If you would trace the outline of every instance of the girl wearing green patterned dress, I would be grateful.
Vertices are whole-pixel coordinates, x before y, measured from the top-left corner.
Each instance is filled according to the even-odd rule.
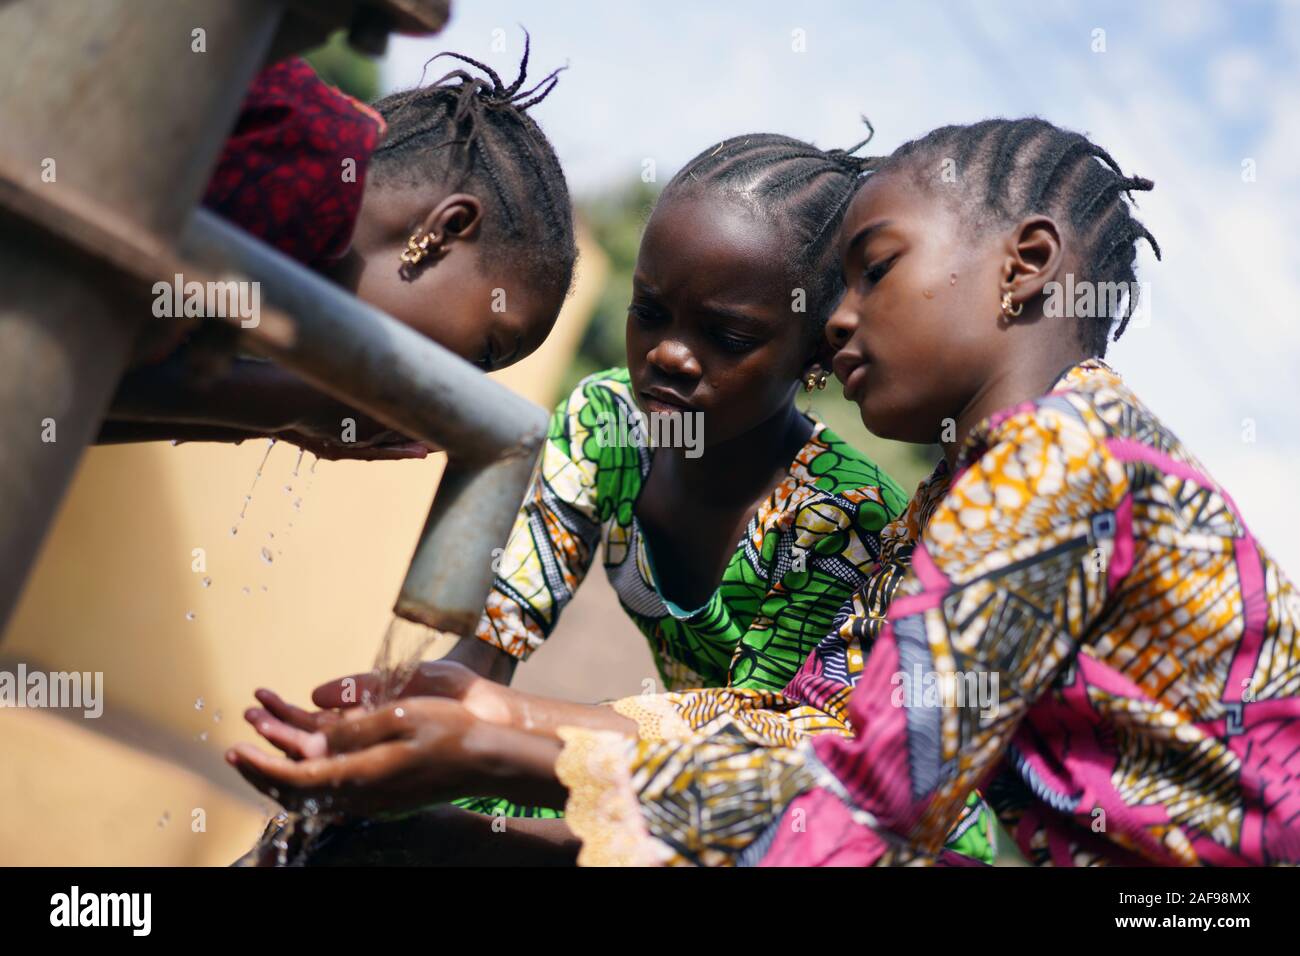
[[[821,332],[842,291],[833,266],[832,237],[861,175],[862,161],[841,150],[824,151],[780,135],[752,135],[725,141],[697,156],[668,184],[646,228],[637,262],[627,325],[627,367],[591,375],[556,409],[537,479],[506,548],[475,641],[464,641],[448,657],[503,682],[548,636],[603,545],[605,569],[624,609],[648,640],[666,687],[734,686],[775,691],[784,687],[879,555],[879,530],[902,510],[907,496],[865,456],[796,408],[796,395],[826,383],[829,355]]]

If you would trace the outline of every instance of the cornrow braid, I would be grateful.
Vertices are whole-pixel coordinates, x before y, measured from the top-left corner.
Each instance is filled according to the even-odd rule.
[[[472,189],[485,203],[481,238],[487,263],[508,263],[523,270],[528,281],[549,291],[568,292],[576,258],[571,201],[563,171],[547,137],[526,110],[546,98],[558,82],[559,68],[528,89],[524,89],[531,43],[525,30],[525,45],[517,79],[507,85],[489,65],[459,53],[443,52],[429,60],[448,56],[482,72],[486,78],[459,67],[432,83],[387,96],[374,104],[389,126],[384,140],[375,153],[371,164],[378,182],[399,180],[414,188],[432,179],[452,191]]]
[[[810,338],[819,336],[844,290],[833,239],[849,203],[874,158],[853,155],[871,139],[871,125],[863,118],[870,134],[863,141],[847,149],[822,150],[806,142],[778,134],[754,134],[733,137],[705,150],[688,162],[665,187],[661,198],[690,190],[720,191],[738,197],[757,213],[783,226],[791,276],[806,293]]]
[[[1162,253],[1153,235],[1131,215],[1132,193],[1154,188],[1152,180],[1124,174],[1109,153],[1079,133],[1060,128],[1038,117],[1013,120],[997,119],[939,128],[898,148],[877,166],[878,174],[900,166],[910,169],[919,183],[933,190],[944,179],[938,173],[946,161],[955,163],[959,188],[948,190],[976,225],[1008,225],[1031,214],[1049,215],[1067,223],[1082,242],[1083,280],[1098,284],[1115,283],[1130,291],[1115,311],[1108,296],[1097,295],[1100,313],[1095,321],[1080,320],[1077,330],[1080,343],[1094,356],[1104,356],[1109,342],[1122,336],[1137,304],[1135,266],[1137,240],[1145,240],[1159,259]]]

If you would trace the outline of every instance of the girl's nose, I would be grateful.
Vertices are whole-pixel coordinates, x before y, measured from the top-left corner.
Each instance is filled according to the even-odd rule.
[[[828,321],[825,328],[825,335],[831,346],[837,349],[842,348],[849,340],[857,329],[858,319],[856,312],[847,307],[847,295],[837,307]]]
[[[647,361],[667,376],[678,378],[698,378],[701,374],[701,368],[690,349],[677,338],[665,338],[656,344],[647,355]]]

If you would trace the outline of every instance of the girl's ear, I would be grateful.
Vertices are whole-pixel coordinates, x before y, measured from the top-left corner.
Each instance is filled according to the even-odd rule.
[[[1003,269],[1003,289],[1010,292],[1012,302],[1020,304],[1032,301],[1042,293],[1047,283],[1057,280],[1064,257],[1060,231],[1054,220],[1048,216],[1036,215],[1027,218],[1017,225],[1008,238],[1008,247]]]
[[[430,210],[421,223],[420,229],[430,237],[430,253],[443,254],[452,242],[473,240],[479,232],[483,216],[483,205],[477,197],[463,193],[454,193],[444,198]]]

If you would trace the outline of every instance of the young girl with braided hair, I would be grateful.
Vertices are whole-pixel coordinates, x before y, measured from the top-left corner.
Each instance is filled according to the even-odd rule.
[[[323,83],[305,61],[293,59],[268,67],[254,82],[206,192],[204,205],[486,371],[502,369],[532,353],[549,334],[569,289],[576,258],[571,205],[563,172],[545,135],[527,111],[555,88],[558,70],[525,90],[530,45],[526,34],[519,76],[509,85],[487,65],[457,53],[443,53],[485,74],[458,68],[432,83],[390,95],[368,107]],[[240,358],[216,380],[199,380],[183,352],[128,374],[114,402],[101,440],[239,440],[257,435],[278,435],[328,457],[409,457],[423,455],[424,447],[386,441],[397,436],[266,362]],[[357,443],[339,442],[340,420],[357,419]]]

